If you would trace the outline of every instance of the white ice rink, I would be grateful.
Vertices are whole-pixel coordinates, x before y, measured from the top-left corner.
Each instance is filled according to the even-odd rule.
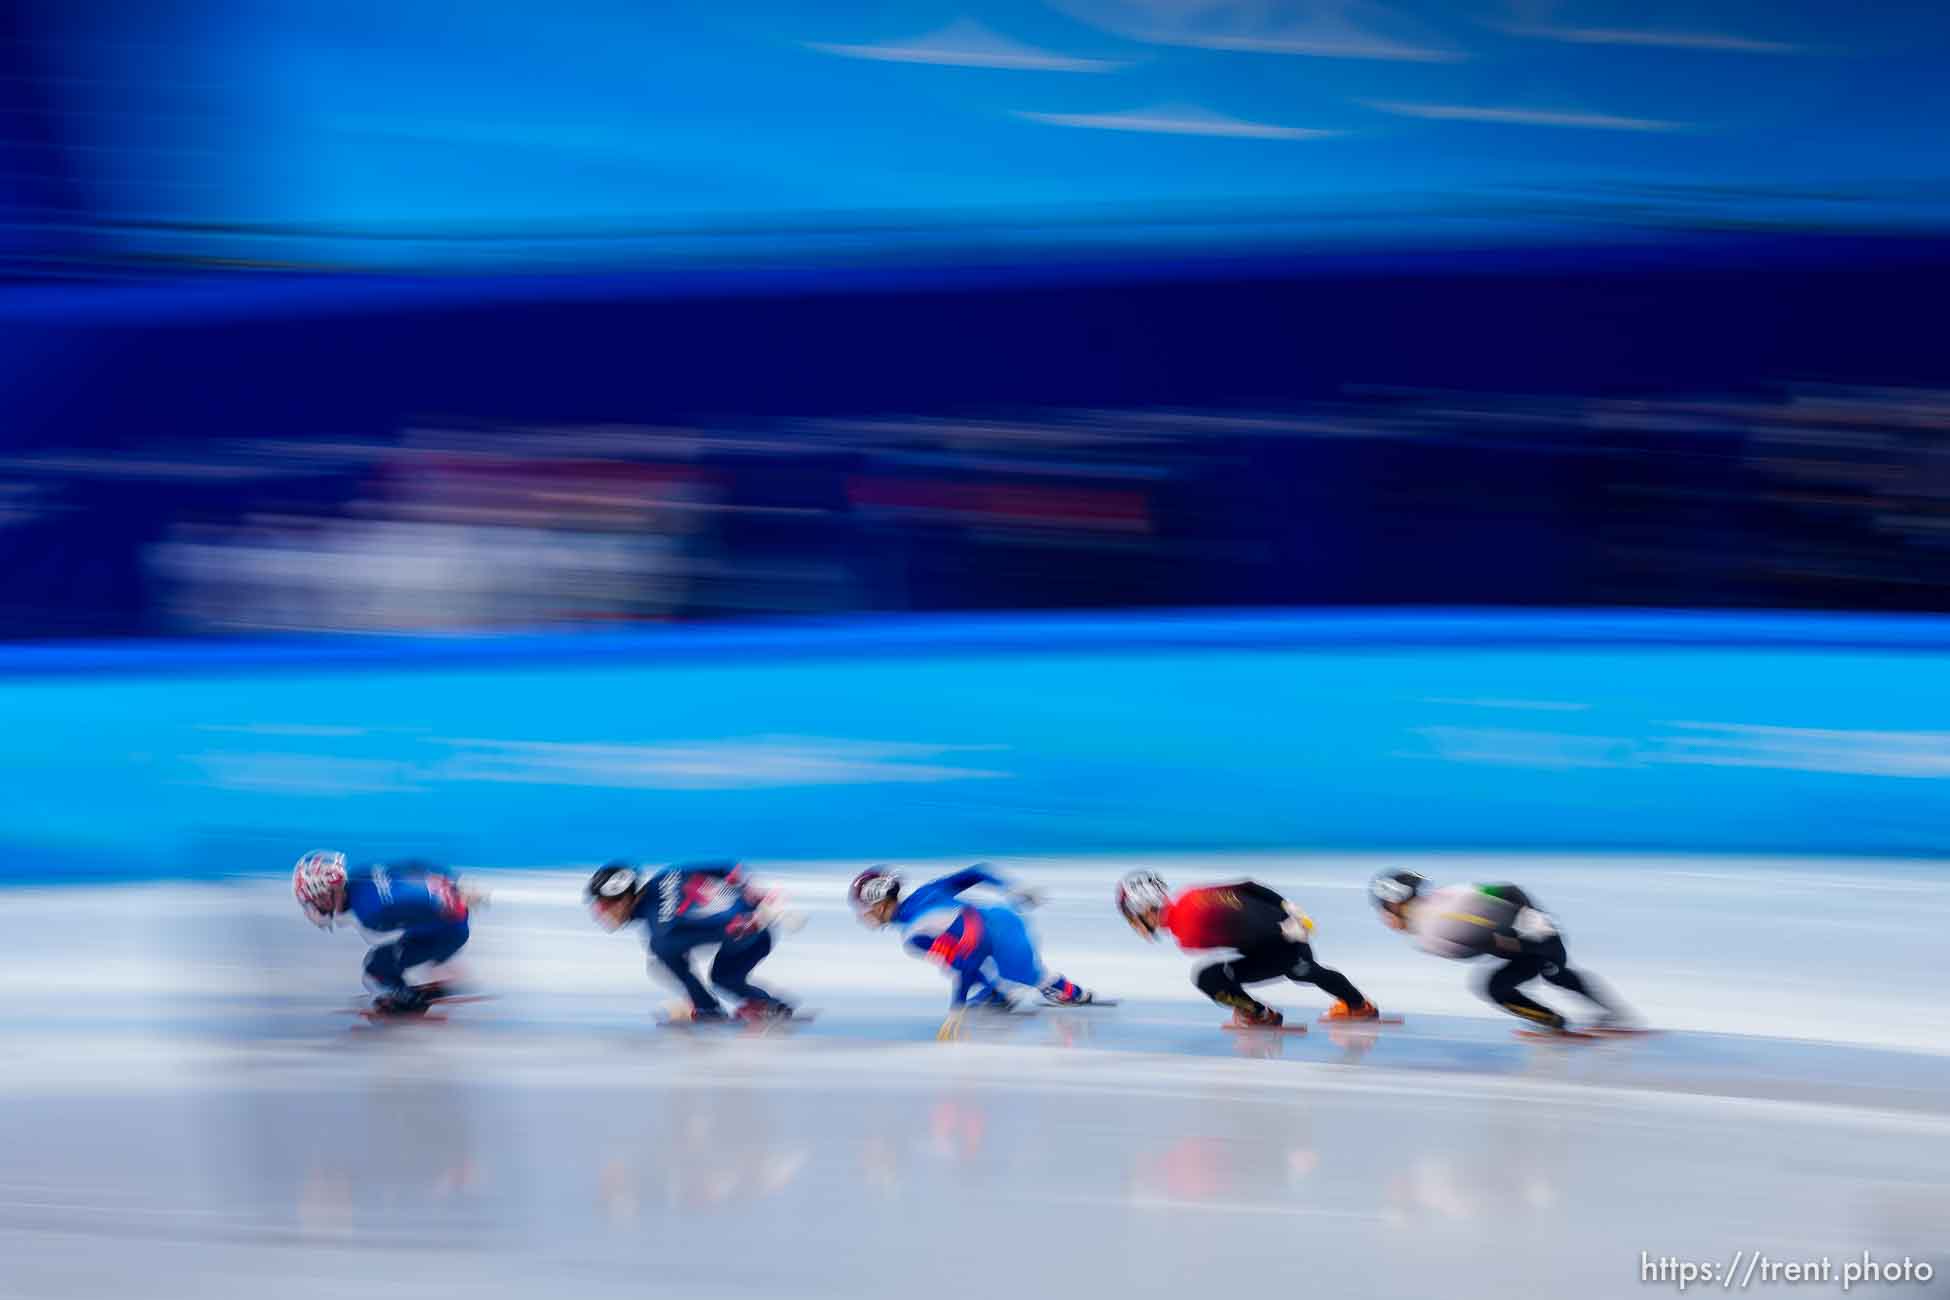
[[[1642,1281],[1642,1253],[1745,1269],[1756,1252],[1774,1261],[1950,1260],[1950,1016],[1941,997],[1950,896],[1934,863],[1420,857],[1434,879],[1516,879],[1560,917],[1574,963],[1602,974],[1665,1036],[1574,1048],[1523,1044],[1469,991],[1471,968],[1420,956],[1372,921],[1361,888],[1380,858],[1147,858],[1175,884],[1250,874],[1290,894],[1320,921],[1317,954],[1409,1021],[1400,1027],[1241,1038],[1189,986],[1191,958],[1133,937],[1110,908],[1110,885],[1130,859],[999,863],[1051,897],[1034,919],[1052,966],[1126,1003],[986,1025],[967,1043],[935,1043],[946,982],[849,918],[840,891],[857,863],[765,867],[812,917],[757,977],[822,1012],[813,1025],[766,1036],[657,1030],[639,938],[598,932],[580,906],[580,872],[497,873],[465,958],[492,1001],[454,1009],[448,1025],[366,1030],[351,1016],[361,942],[305,925],[281,880],[0,892],[0,1296],[1039,1296],[1598,1297],[1677,1293],[1676,1282]],[[1271,985],[1262,994],[1300,1020],[1325,1005],[1315,990]],[[1839,1293],[1839,1287],[1765,1282],[1765,1266],[1744,1292]],[[1942,1294],[1940,1280],[1855,1287],[1873,1294]]]

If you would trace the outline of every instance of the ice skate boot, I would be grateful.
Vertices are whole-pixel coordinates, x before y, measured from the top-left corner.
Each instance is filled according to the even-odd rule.
[[[1093,994],[1063,977],[1058,976],[1039,990],[1046,1003],[1057,1006],[1072,1006],[1087,1005],[1095,1001]]]
[[[794,1011],[790,1005],[776,999],[765,998],[747,1000],[736,1009],[735,1016],[739,1021],[748,1024],[757,1024],[792,1019]]]
[[[1284,1020],[1282,1014],[1272,1008],[1257,1004],[1254,1009],[1234,1008],[1232,1019],[1228,1023],[1228,1028],[1245,1029],[1275,1029],[1283,1026]]]

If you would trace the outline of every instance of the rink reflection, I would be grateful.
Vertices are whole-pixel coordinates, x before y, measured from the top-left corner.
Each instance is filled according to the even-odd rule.
[[[648,1201],[660,1212],[712,1214],[745,1212],[752,1202],[773,1197],[790,1188],[812,1157],[812,1143],[801,1135],[779,1132],[774,1110],[745,1092],[686,1089],[665,1095],[613,1154],[601,1162],[596,1181],[598,1199],[609,1221],[622,1226],[636,1222]]]
[[[469,1295],[639,1296],[650,1270],[671,1294],[893,1296],[921,1276],[940,1294],[1135,1294],[1249,1288],[1306,1257],[1309,1287],[1322,1296],[1438,1294],[1454,1275],[1480,1280],[1472,1293],[1612,1295],[1636,1294],[1619,1245],[1699,1256],[1765,1238],[1809,1252],[1925,1250],[1942,1218],[1950,1136],[1943,1061],[1785,1043],[1680,1035],[1600,1048],[1540,1051],[1510,1039],[1507,1027],[1418,1017],[1396,1029],[1310,1025],[1306,1035],[1228,1034],[1203,1009],[1129,1004],[1118,1017],[1045,1015],[996,1026],[969,1043],[936,1044],[926,1015],[831,1013],[794,1035],[683,1038],[508,998],[436,1032],[356,1038],[335,1020],[304,1037],[228,1038],[213,1056],[187,1036],[171,1042],[171,1074],[146,1078],[133,1054],[117,1079],[97,1063],[129,1048],[76,1036],[69,1069],[90,1071],[85,1088],[47,1063],[70,1048],[49,1038],[34,1073],[0,1077],[0,1295],[152,1295],[155,1275],[180,1280],[168,1293],[260,1300],[265,1276],[312,1276],[326,1295],[396,1291],[398,1279],[438,1275]],[[939,1276],[941,1258],[991,1240],[979,1274]],[[1767,1096],[1791,1075],[1834,1093],[1827,1105]],[[850,1236],[865,1216],[882,1244],[864,1263]],[[727,1233],[733,1249],[699,1252],[698,1241]]]
[[[468,1206],[478,1203],[485,1179],[475,1117],[444,1084],[372,1088],[337,1125],[306,1135],[311,1150],[296,1206],[300,1230],[311,1235],[347,1235],[400,1226],[422,1212],[427,1205]]]
[[[1917,1249],[1943,1210],[1941,1170],[1950,1166],[1950,1121],[1922,1116],[1910,1127],[1880,1116],[1571,1088],[1505,1076],[1505,1086],[1361,1068],[1320,1072],[1215,1057],[1196,1061],[1080,1052],[1049,1062],[1038,1031],[1028,1043],[971,1051],[891,1047],[839,1052],[786,1040],[560,1061],[524,1074],[507,1050],[462,1053],[423,1039],[376,1058],[333,1053],[254,1085],[235,1072],[188,1092],[131,1087],[112,1102],[18,1091],[0,1111],[0,1293],[48,1294],[46,1269],[81,1279],[60,1294],[155,1294],[150,1269],[196,1281],[171,1293],[258,1297],[264,1275],[324,1269],[334,1294],[371,1291],[430,1269],[469,1294],[641,1295],[647,1266],[675,1292],[892,1296],[919,1275],[939,1294],[1160,1294],[1184,1283],[1245,1288],[1306,1256],[1319,1295],[1432,1294],[1458,1269],[1482,1282],[1477,1294],[1522,1293],[1526,1279],[1552,1278],[1552,1294],[1628,1295],[1619,1242],[1682,1253],[1712,1250],[1756,1224],[1806,1250]],[[1007,1250],[983,1251],[981,1276],[939,1276],[939,1260],[975,1241],[1007,1241]],[[697,1252],[699,1230],[720,1227],[765,1247]],[[864,1262],[850,1239],[865,1212],[881,1245]],[[98,1249],[134,1234],[146,1244],[141,1256]]]
[[[1221,1202],[1276,1203],[1319,1168],[1319,1156],[1302,1133],[1236,1134],[1181,1137],[1159,1152],[1141,1151],[1133,1157],[1129,1191],[1134,1205],[1152,1202]]]

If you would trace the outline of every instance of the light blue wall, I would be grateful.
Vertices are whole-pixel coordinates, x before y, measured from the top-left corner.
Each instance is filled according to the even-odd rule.
[[[13,649],[0,654],[0,846],[7,878],[274,871],[314,842],[365,854],[424,852],[475,865],[574,863],[611,856],[906,857],[1202,847],[1548,847],[1938,854],[1950,765],[1950,620],[1618,615],[1502,616],[1469,613],[893,622],[672,632],[644,636]]]

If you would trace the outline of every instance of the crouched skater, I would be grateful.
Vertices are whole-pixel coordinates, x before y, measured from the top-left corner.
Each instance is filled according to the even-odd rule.
[[[1564,1015],[1522,993],[1520,986],[1540,978],[1583,999],[1601,1013],[1591,1028],[1613,1032],[1634,1028],[1634,1020],[1599,979],[1570,965],[1564,940],[1555,921],[1524,890],[1510,883],[1462,884],[1432,889],[1422,875],[1409,869],[1379,873],[1370,883],[1370,896],[1384,925],[1410,936],[1423,951],[1454,960],[1471,960],[1485,955],[1502,958],[1479,986],[1483,995],[1502,1009],[1556,1035],[1570,1029]]]
[[[708,971],[709,984],[741,1000],[734,1014],[744,1022],[791,1018],[793,1007],[750,981],[751,972],[773,951],[773,925],[787,919],[776,896],[754,889],[737,862],[682,863],[645,873],[626,861],[614,861],[595,871],[584,892],[597,922],[611,932],[634,922],[643,922],[652,966],[663,970],[682,987],[690,1006],[687,1019],[700,1023],[723,1022],[729,1018],[721,1003],[695,970],[691,955],[699,948],[717,948]]]
[[[333,929],[339,918],[349,915],[367,933],[391,936],[370,948],[364,963],[364,981],[374,995],[372,1010],[375,1015],[402,1016],[423,1015],[432,1003],[452,993],[449,984],[437,981],[409,984],[406,973],[421,966],[450,962],[469,940],[470,907],[483,902],[484,895],[467,888],[454,876],[422,861],[379,863],[350,868],[342,851],[315,851],[303,855],[293,870],[294,896],[307,918],[323,929]]]
[[[903,931],[903,947],[913,955],[936,963],[953,981],[950,1009],[938,1036],[949,1040],[960,1035],[965,1009],[1008,1011],[1013,1005],[1007,989],[1012,986],[1037,990],[1045,1001],[1056,1006],[1110,1005],[1060,974],[1047,969],[1020,911],[1040,901],[1032,891],[1012,887],[986,865],[975,865],[908,890],[899,874],[879,866],[859,873],[850,885],[849,898],[862,922],[874,928],[897,927]],[[980,885],[1006,892],[1005,902],[966,902],[961,895]]]
[[[1174,897],[1160,877],[1150,872],[1133,872],[1120,882],[1117,893],[1118,910],[1139,935],[1151,941],[1168,932],[1187,951],[1234,949],[1239,955],[1211,961],[1195,970],[1194,983],[1210,999],[1233,1010],[1232,1025],[1237,1028],[1277,1028],[1284,1017],[1249,994],[1246,986],[1278,979],[1317,986],[1337,1000],[1327,1014],[1328,1020],[1367,1021],[1379,1019],[1379,1012],[1344,974],[1316,963],[1311,945],[1314,923],[1304,912],[1273,890],[1254,881],[1186,888]]]

